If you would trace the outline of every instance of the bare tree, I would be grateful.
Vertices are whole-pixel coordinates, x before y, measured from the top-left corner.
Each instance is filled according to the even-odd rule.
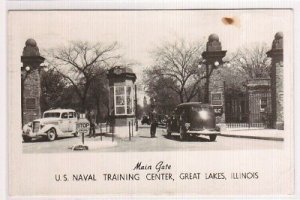
[[[267,57],[266,53],[269,48],[268,47],[265,43],[261,43],[263,44],[253,44],[253,45],[249,47],[239,48],[233,55],[233,59],[231,59],[231,64],[236,67],[243,71],[247,74],[247,79],[262,78],[268,78],[270,74],[270,58]]]
[[[117,48],[117,43],[113,43],[108,45],[104,45],[100,43],[95,44],[91,44],[87,42],[76,41],[78,42],[72,42],[67,46],[55,49],[51,49],[47,52],[48,56],[47,60],[52,68],[62,75],[64,79],[68,81],[74,88],[76,93],[80,99],[82,107],[82,111],[86,110],[85,109],[86,103],[86,98],[90,87],[93,80],[98,76],[105,72],[105,70],[98,70],[98,68],[105,69],[114,63],[121,57],[114,52]]]
[[[155,103],[155,107],[158,109],[161,114],[167,114],[171,112],[174,108],[176,105],[180,103],[180,100],[178,95],[174,90],[168,89],[170,88],[175,84],[173,80],[172,79],[168,77],[159,76],[151,80],[149,79],[148,79],[146,91],[147,94],[150,98],[150,102],[144,107],[145,109],[145,113],[147,113],[152,109],[153,103]],[[147,77],[151,77],[151,74],[150,76]]]
[[[178,96],[181,102],[189,102],[192,98],[196,96],[199,90],[200,81],[205,78],[204,74],[202,70],[198,68],[199,63],[201,60],[201,53],[205,46],[201,43],[195,44],[186,44],[186,42],[182,40],[183,41],[172,43],[167,43],[156,49],[152,52],[154,59],[154,64],[151,68],[146,70],[145,73],[147,76],[145,80],[146,86],[150,86],[152,81],[156,81],[160,78],[160,82],[167,80],[166,84],[162,86],[170,89],[175,92]]]

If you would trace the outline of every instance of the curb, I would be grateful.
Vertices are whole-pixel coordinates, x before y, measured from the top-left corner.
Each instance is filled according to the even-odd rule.
[[[259,136],[255,136],[239,135],[224,134],[220,134],[219,136],[228,137],[244,138],[251,139],[258,139],[265,140],[280,141],[284,141],[284,138],[278,137],[269,137]]]

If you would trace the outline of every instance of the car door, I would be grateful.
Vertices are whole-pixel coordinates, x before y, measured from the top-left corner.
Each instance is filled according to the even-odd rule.
[[[66,132],[70,131],[69,130],[69,125],[68,112],[64,112],[61,114],[61,118],[59,126],[61,131]]]
[[[68,130],[71,132],[75,132],[76,130],[76,125],[77,119],[76,112],[69,112],[69,123]]]

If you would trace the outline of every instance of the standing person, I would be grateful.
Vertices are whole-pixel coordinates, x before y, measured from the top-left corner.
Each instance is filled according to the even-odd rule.
[[[115,133],[115,113],[114,109],[112,109],[108,117],[109,117],[108,123],[110,128],[110,132],[113,133]]]
[[[89,137],[95,137],[95,116],[93,111],[88,110],[86,118],[87,118],[90,123],[90,128]]]
[[[153,110],[150,114],[150,121],[151,125],[150,128],[150,132],[151,138],[155,137],[157,125],[158,125],[158,117],[157,113],[155,109],[153,109]]]

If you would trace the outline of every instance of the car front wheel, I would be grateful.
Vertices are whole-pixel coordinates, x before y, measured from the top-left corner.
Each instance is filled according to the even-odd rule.
[[[54,141],[56,138],[56,130],[53,128],[51,128],[47,133],[47,139],[50,141]]]
[[[218,135],[211,135],[209,136],[210,140],[211,141],[215,141],[217,136]]]

